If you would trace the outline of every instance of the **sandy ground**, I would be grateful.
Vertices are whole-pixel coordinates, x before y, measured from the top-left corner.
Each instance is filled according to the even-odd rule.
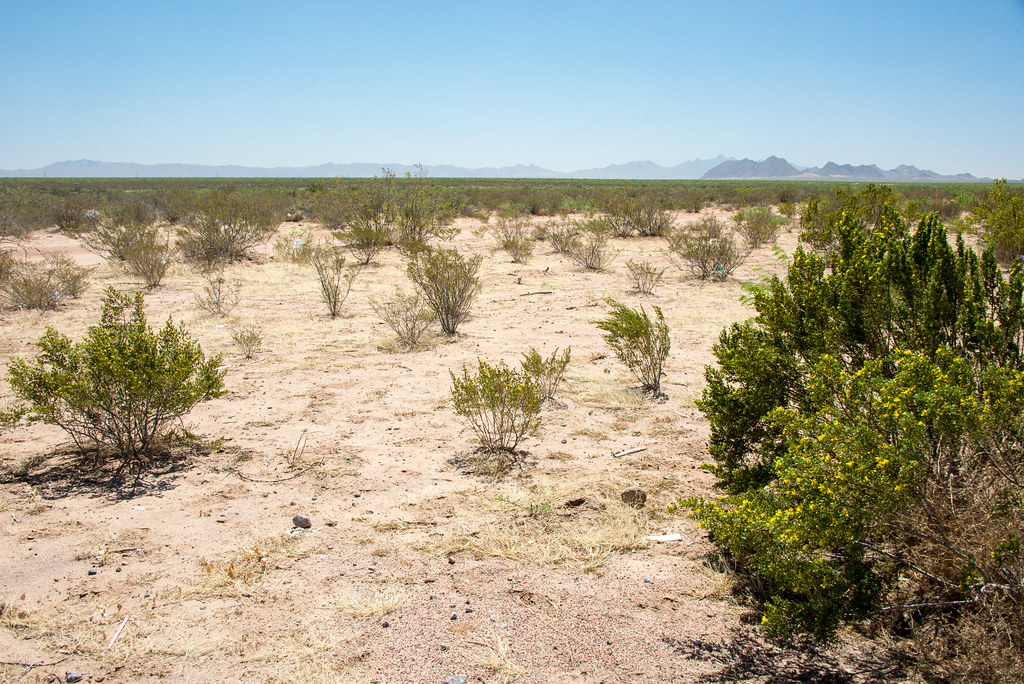
[[[772,647],[758,639],[749,602],[730,590],[729,569],[715,561],[714,546],[689,518],[664,511],[678,497],[714,494],[702,464],[709,430],[695,404],[719,329],[749,316],[739,283],[785,267],[768,248],[761,249],[726,283],[701,283],[669,264],[660,239],[612,240],[620,254],[606,272],[584,272],[540,242],[528,265],[513,264],[475,220],[463,219],[455,246],[484,256],[477,306],[454,340],[435,336],[420,350],[402,353],[370,306],[371,298],[409,287],[400,255],[388,250],[360,274],[340,318],[328,318],[312,268],[275,259],[268,245],[254,262],[230,266],[229,278],[240,282],[240,303],[227,317],[213,317],[196,306],[197,276],[180,265],[146,298],[151,325],[182,320],[207,353],[224,353],[227,395],[195,409],[186,424],[212,447],[165,464],[136,487],[116,490],[82,467],[66,434],[48,425],[21,426],[0,433],[0,678],[5,681],[64,681],[67,671],[82,673],[85,681],[263,681],[442,682],[462,674],[471,682],[853,681],[896,676],[886,669],[868,675],[873,648],[850,633],[834,652]],[[554,402],[544,405],[540,432],[523,443],[520,464],[501,478],[474,471],[475,434],[450,406],[450,373],[481,359],[516,364],[529,344],[546,354],[571,344],[572,361]],[[76,339],[98,318],[103,289],[133,290],[139,283],[69,239],[49,231],[32,237],[29,250],[61,250],[96,268],[87,294],[48,314],[0,310],[0,377],[11,357],[33,355],[34,343],[48,325]],[[636,382],[612,355],[593,322],[607,312],[606,298],[663,308],[673,340],[664,378],[665,402],[644,401],[635,394]],[[630,258],[668,267],[653,297],[631,293],[625,265]],[[264,348],[247,361],[230,340],[233,329],[256,325],[263,330]],[[620,491],[635,484],[647,490],[648,506],[637,512],[619,502]],[[309,516],[311,529],[293,528],[294,514]],[[779,246],[792,253],[796,235],[783,234]],[[655,542],[648,535],[681,534],[681,541]],[[13,399],[4,381],[0,401]]]

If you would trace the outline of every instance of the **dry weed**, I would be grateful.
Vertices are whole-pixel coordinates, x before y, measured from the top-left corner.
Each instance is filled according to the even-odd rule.
[[[447,553],[468,551],[478,556],[503,558],[523,563],[554,567],[567,566],[586,572],[597,571],[612,553],[644,547],[650,528],[647,512],[623,505],[619,499],[620,488],[607,481],[563,491],[551,488],[532,487],[526,490],[514,490],[508,495],[496,497],[489,502],[505,515],[475,531],[441,540],[436,551]],[[581,496],[581,491],[586,491],[586,506],[567,508],[561,505],[564,501]]]
[[[492,634],[489,639],[469,642],[470,656],[484,667],[489,669],[496,678],[487,681],[493,681],[506,683],[514,681],[526,674],[527,670],[514,660],[511,647],[500,635]]]
[[[400,587],[385,586],[376,590],[372,597],[360,596],[345,596],[337,602],[339,609],[355,617],[383,616],[391,613],[398,609],[406,600],[406,592]]]
[[[288,534],[256,540],[240,547],[234,555],[225,559],[209,561],[201,560],[200,562],[204,575],[194,586],[194,593],[201,595],[238,595],[250,593],[263,581],[270,568],[269,558],[284,553],[296,540]]]

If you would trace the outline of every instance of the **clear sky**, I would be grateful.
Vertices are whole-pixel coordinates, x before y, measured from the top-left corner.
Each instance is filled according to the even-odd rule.
[[[62,160],[297,166],[334,162],[453,164],[470,167],[534,164],[560,172],[646,159],[666,166],[717,155],[761,159],[774,154],[801,165],[876,163],[886,169],[905,163],[940,172],[1024,178],[1024,0],[926,1],[587,1],[446,2],[442,0],[301,2],[0,0],[0,169],[34,168]]]

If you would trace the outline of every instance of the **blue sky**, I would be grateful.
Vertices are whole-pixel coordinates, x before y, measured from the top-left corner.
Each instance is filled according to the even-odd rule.
[[[104,161],[295,166],[334,162],[453,164],[472,167],[529,164],[565,171],[647,159],[666,166],[716,155],[761,159],[775,153],[801,165],[876,163],[886,169],[905,163],[946,173],[1024,178],[1024,0],[816,2],[484,2],[198,2],[0,1],[0,169],[36,168],[56,161],[86,158]]]

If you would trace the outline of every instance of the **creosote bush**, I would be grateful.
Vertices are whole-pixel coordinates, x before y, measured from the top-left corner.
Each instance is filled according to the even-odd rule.
[[[546,360],[532,345],[527,352],[523,353],[522,370],[535,381],[542,400],[551,400],[563,378],[566,369],[570,361],[571,347],[567,347],[560,356],[557,347]]]
[[[179,247],[186,260],[203,268],[213,268],[219,263],[236,261],[245,258],[253,248],[268,241],[282,221],[284,214],[281,199],[269,193],[218,190],[201,194],[194,198],[190,213],[184,217],[182,225],[178,230]]]
[[[233,310],[240,300],[240,294],[241,282],[237,279],[233,282],[228,282],[223,269],[201,273],[204,283],[202,291],[196,294],[195,301],[200,308],[215,316],[225,316]]]
[[[278,236],[275,240],[273,245],[275,257],[284,261],[300,264],[306,264],[310,262],[310,257],[316,246],[312,233],[309,229],[293,227],[284,234]]]
[[[141,292],[129,297],[109,287],[104,298],[100,323],[90,328],[79,344],[49,328],[37,344],[42,353],[33,360],[13,359],[9,368],[9,382],[17,397],[25,402],[28,418],[56,425],[68,432],[83,451],[89,442],[103,447],[100,457],[116,461],[118,471],[141,472],[151,463],[170,427],[200,403],[222,395],[224,370],[219,370],[220,356],[206,360],[198,344],[192,341],[182,326],[175,327],[170,319],[159,333],[148,328]]]
[[[697,224],[691,224],[672,232],[668,237],[669,255],[681,270],[687,270],[701,280],[712,279],[724,280],[746,260],[747,252],[722,222],[712,215],[704,215]]]
[[[570,240],[566,248],[566,254],[576,265],[588,270],[601,271],[607,268],[618,254],[608,248],[609,238],[609,233],[601,219],[594,219],[589,221],[574,222],[580,233]]]
[[[1024,655],[1018,640],[1024,620],[1024,461],[1024,269],[1016,265],[1006,278],[990,249],[979,256],[959,239],[951,246],[945,227],[929,214],[911,231],[896,207],[885,205],[870,229],[859,213],[842,208],[822,220],[836,239],[828,259],[799,249],[786,276],[753,293],[756,317],[725,329],[714,349],[718,364],[706,369],[707,386],[699,405],[711,424],[709,450],[723,498],[686,500],[696,518],[766,590],[763,626],[775,638],[807,633],[824,642],[833,640],[842,624],[869,619],[875,628],[893,628],[919,635],[921,665],[948,680],[1017,681],[1024,672]]]
[[[57,253],[48,253],[42,261],[26,261],[7,256],[0,255],[0,294],[13,306],[20,309],[49,310],[56,309],[59,304],[67,299],[80,297],[88,287],[88,277],[93,269],[79,266],[65,255]]]
[[[395,334],[402,345],[408,348],[415,347],[428,328],[436,321],[436,317],[420,292],[406,293],[397,289],[391,297],[371,300],[371,306],[374,311]]]
[[[468,318],[473,301],[480,289],[477,273],[483,260],[479,255],[467,258],[454,249],[428,247],[414,252],[407,266],[407,273],[433,311],[445,334],[454,336],[459,325]]]
[[[259,351],[262,347],[263,339],[262,331],[257,327],[247,327],[233,330],[231,336],[233,341],[246,359],[251,359],[255,353]]]
[[[480,359],[476,375],[463,368],[461,376],[450,373],[452,380],[452,402],[457,414],[468,418],[481,443],[483,450],[490,452],[509,452],[514,450],[521,441],[538,427],[542,398],[535,380],[528,373],[510,368],[503,363],[493,366]]]
[[[631,260],[626,263],[629,279],[634,289],[641,294],[651,295],[652,294],[664,275],[665,269],[657,267],[650,263],[645,261],[637,262]]]
[[[513,263],[525,264],[532,258],[534,247],[534,240],[531,234],[529,222],[523,218],[511,218],[501,217],[497,222],[494,231],[497,241],[497,247],[510,256]]]
[[[974,224],[978,233],[991,245],[998,260],[1002,263],[1007,264],[1024,255],[1024,193],[1020,188],[1010,189],[1005,179],[995,181],[994,187],[990,188],[982,200],[970,212],[970,219]]]
[[[633,309],[609,298],[607,302],[612,308],[607,317],[594,323],[606,333],[602,336],[618,357],[641,383],[643,391],[655,397],[660,397],[662,368],[670,350],[669,330],[661,309],[655,305],[656,320],[652,321],[644,309]]]
[[[327,305],[330,316],[334,318],[338,316],[359,272],[358,268],[345,270],[344,266],[346,260],[339,247],[332,245],[319,245],[311,253],[310,260],[316,271],[320,287],[322,299]]]
[[[737,230],[743,237],[751,249],[756,249],[765,244],[774,244],[783,228],[788,222],[785,217],[773,214],[771,207],[757,207],[739,211],[732,218],[737,224]]]

